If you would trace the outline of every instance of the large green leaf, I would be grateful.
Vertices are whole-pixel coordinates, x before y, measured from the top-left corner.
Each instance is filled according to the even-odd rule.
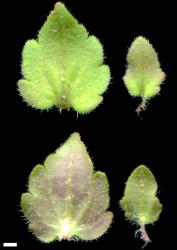
[[[57,3],[54,9],[50,14],[40,31],[36,40],[31,40],[27,41],[23,49],[22,58],[22,72],[23,78],[18,83],[18,88],[21,95],[28,104],[35,108],[43,110],[56,106],[59,110],[72,108],[79,113],[86,113],[96,108],[98,104],[102,102],[102,95],[107,88],[110,80],[110,71],[108,66],[103,64],[103,58],[104,58],[102,45],[95,36],[89,36],[83,25],[78,24],[77,20],[71,15],[62,3]]]
[[[46,242],[50,242],[56,239],[71,239],[74,235],[85,240],[91,240],[99,237],[106,232],[110,225],[112,220],[112,213],[106,211],[109,205],[109,185],[105,174],[101,172],[94,172],[93,165],[84,145],[80,139],[79,134],[73,133],[69,138],[55,153],[48,156],[43,165],[37,165],[32,171],[29,178],[28,192],[21,195],[21,207],[29,223],[29,227],[40,240]]]

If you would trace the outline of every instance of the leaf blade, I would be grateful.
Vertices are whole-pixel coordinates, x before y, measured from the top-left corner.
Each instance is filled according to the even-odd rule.
[[[124,211],[125,213],[125,217],[131,221],[135,222],[141,225],[147,224],[155,222],[158,218],[161,212],[162,208],[162,206],[159,201],[156,197],[157,188],[157,184],[155,178],[152,173],[146,166],[142,165],[141,165],[135,169],[129,177],[127,182],[126,185],[123,198],[120,201],[120,205]]]
[[[28,189],[27,193],[22,194],[21,201],[22,210],[29,223],[29,227],[39,239],[45,242],[49,242],[58,237],[61,239],[70,239],[72,236],[77,235],[81,237],[80,232],[83,231],[83,224],[85,233],[93,224],[99,226],[95,230],[95,238],[102,235],[108,228],[111,222],[111,216],[104,215],[109,205],[108,182],[105,174],[101,172],[93,173],[93,164],[78,133],[73,133],[65,143],[52,154],[47,157],[43,165],[38,164],[32,171],[29,178]],[[93,222],[93,216],[98,219],[98,223]],[[100,195],[100,196],[97,202],[95,195]],[[94,234],[92,231],[92,237],[89,239],[94,238]],[[100,221],[102,224],[98,225]]]
[[[22,67],[22,72],[24,80],[18,82],[18,86],[20,94],[29,105],[43,110],[55,106],[64,109],[76,108],[76,112],[87,113],[96,108],[102,100],[101,96],[107,88],[110,80],[110,72],[108,66],[103,67],[103,49],[101,44],[97,38],[93,36],[89,36],[84,26],[79,24],[75,18],[70,14],[63,4],[57,3],[55,6],[54,11],[51,12],[43,26],[39,32],[38,39],[33,41],[38,48],[38,52],[32,52],[27,49],[30,42],[28,40],[23,50]],[[29,79],[30,83],[24,82],[25,79]],[[47,94],[43,89],[48,87]],[[41,60],[33,60],[39,57]],[[82,101],[78,98],[82,95]],[[38,90],[41,96],[37,95]],[[51,92],[53,93],[53,97],[51,98]],[[40,102],[40,98],[43,100]]]
[[[161,70],[160,65],[157,54],[151,43],[145,38],[139,35],[132,43],[128,51],[127,58],[127,67],[126,72],[123,78],[124,83],[128,91],[131,96],[141,97],[143,100],[139,107],[139,111],[146,109],[146,104],[147,100],[156,95],[157,95],[160,90],[160,86],[163,82],[165,78],[165,73]]]

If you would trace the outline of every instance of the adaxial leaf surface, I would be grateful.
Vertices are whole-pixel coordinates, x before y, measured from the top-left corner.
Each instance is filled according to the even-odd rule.
[[[160,86],[163,82],[165,78],[165,74],[161,69],[157,54],[153,47],[147,39],[139,35],[133,42],[130,47],[128,51],[127,58],[127,69],[125,74],[123,78],[125,84],[131,96],[140,97],[142,98],[142,102],[138,108],[137,111],[145,110],[147,100],[152,97],[156,95],[160,90]]]
[[[160,214],[162,210],[162,205],[159,200],[156,196],[157,188],[157,184],[155,178],[150,170],[144,165],[141,165],[135,169],[129,177],[127,181],[123,197],[120,201],[120,205],[124,212],[127,219],[137,224],[140,228],[136,231],[135,235],[140,234],[142,239],[145,243],[143,247],[147,245],[151,241],[145,229],[145,225],[153,223],[158,220]]]
[[[159,200],[156,196],[157,188],[157,184],[155,179],[152,173],[146,166],[142,165],[141,165],[135,169],[129,177],[127,181],[125,189],[123,198],[120,200],[120,204],[122,208],[125,212],[125,217],[131,221],[135,222],[140,225],[148,224],[150,223],[154,223],[158,218],[162,210],[162,206]]]
[[[50,14],[40,31],[36,40],[28,40],[23,48],[22,57],[22,71],[23,79],[19,80],[18,85],[19,92],[27,104],[35,108],[43,110],[56,106],[59,110],[72,108],[79,113],[87,113],[96,108],[102,101],[102,95],[107,88],[110,80],[110,71],[108,66],[103,64],[103,58],[104,58],[102,45],[95,36],[89,36],[84,26],[78,23],[76,19],[70,14],[63,4],[59,2],[55,6],[54,10]]]
[[[29,223],[29,228],[42,242],[50,242],[56,239],[71,239],[74,235],[84,240],[92,240],[97,238],[106,232],[110,225],[112,220],[112,212],[106,211],[109,205],[109,187],[106,175],[102,172],[94,172],[92,162],[83,143],[81,142],[79,134],[73,133],[69,138],[55,153],[49,155],[46,159],[43,165],[37,165],[32,171],[29,178],[28,188],[28,192],[21,195],[21,204],[22,210]]]

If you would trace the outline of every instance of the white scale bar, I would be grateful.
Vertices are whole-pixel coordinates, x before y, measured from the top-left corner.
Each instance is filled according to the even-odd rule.
[[[15,242],[13,243],[3,243],[3,247],[17,247],[17,243]]]

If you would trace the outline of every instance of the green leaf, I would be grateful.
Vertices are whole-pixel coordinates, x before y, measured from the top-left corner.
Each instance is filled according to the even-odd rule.
[[[130,94],[135,97],[142,97],[142,102],[138,107],[137,111],[138,113],[146,108],[146,104],[149,99],[157,94],[160,90],[160,86],[163,82],[165,78],[165,74],[161,69],[157,54],[153,47],[147,39],[141,36],[139,36],[134,40],[129,49],[127,56],[127,68],[126,73],[123,78],[125,84]]]
[[[28,191],[27,193],[22,194],[21,201],[22,210],[29,223],[29,228],[42,242],[50,242],[56,239],[66,239],[70,240],[74,236],[78,237],[84,240],[92,240],[97,238],[106,232],[110,225],[112,220],[112,213],[107,211],[109,204],[109,187],[106,175],[101,172],[94,172],[93,165],[84,145],[80,139],[79,134],[73,133],[69,138],[55,153],[49,155],[46,159],[43,165],[37,165],[32,171],[29,178]]]
[[[151,171],[144,165],[141,165],[135,169],[129,177],[126,185],[123,198],[120,201],[120,205],[122,209],[123,209],[125,213],[125,217],[132,222],[134,222],[140,225],[140,231],[142,234],[142,239],[146,242],[150,241],[146,232],[144,225],[153,223],[158,220],[160,214],[162,210],[162,206],[157,197],[156,198],[157,188],[157,184],[155,179]]]
[[[19,80],[18,85],[19,92],[26,103],[35,108],[43,110],[56,106],[59,110],[72,108],[79,113],[87,113],[96,108],[102,101],[102,95],[107,88],[110,80],[110,71],[108,66],[103,64],[104,57],[102,45],[95,36],[89,36],[83,25],[79,24],[75,18],[71,15],[62,3],[57,3],[54,9],[50,14],[40,31],[36,40],[31,40],[27,41],[23,49],[22,56],[22,71],[23,79]]]

